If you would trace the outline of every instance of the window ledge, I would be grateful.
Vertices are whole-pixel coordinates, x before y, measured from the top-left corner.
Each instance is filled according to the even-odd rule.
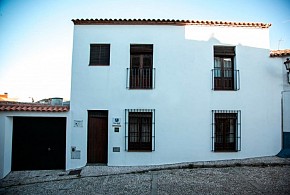
[[[224,89],[213,89],[213,91],[221,91],[230,92],[233,91],[231,92],[239,91],[239,89],[228,90]]]
[[[155,88],[127,88],[130,90],[153,90]]]
[[[127,150],[127,152],[154,152],[151,150]]]
[[[111,66],[109,64],[105,65],[107,64],[90,64],[87,66]]]

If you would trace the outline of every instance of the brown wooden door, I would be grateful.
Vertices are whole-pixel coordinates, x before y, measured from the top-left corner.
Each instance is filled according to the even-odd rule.
[[[88,139],[87,158],[87,163],[107,163],[108,139],[108,111],[89,111],[88,114],[89,115],[88,120]]]

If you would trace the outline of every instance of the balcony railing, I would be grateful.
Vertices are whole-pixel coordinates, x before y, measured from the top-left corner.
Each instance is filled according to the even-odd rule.
[[[155,86],[155,68],[127,68],[127,82],[126,87],[129,89],[153,89]]]
[[[222,69],[224,70],[217,68],[213,69],[212,70],[212,90],[231,90],[235,91],[240,89],[240,81],[239,70],[226,69]]]

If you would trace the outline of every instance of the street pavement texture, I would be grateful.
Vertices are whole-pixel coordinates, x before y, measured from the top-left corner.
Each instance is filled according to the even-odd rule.
[[[68,171],[59,170],[39,171],[20,171],[12,172],[0,181],[0,194],[131,194],[158,194],[162,195],[171,194],[264,194],[290,195],[290,158],[286,159],[275,157],[264,157],[239,160],[217,161],[213,161],[154,166],[124,167],[92,166],[86,166],[81,169]]]

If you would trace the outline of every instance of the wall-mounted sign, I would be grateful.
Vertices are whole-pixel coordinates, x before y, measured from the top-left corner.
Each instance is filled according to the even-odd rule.
[[[121,126],[121,119],[119,118],[113,118],[112,125],[115,126]]]
[[[83,120],[74,120],[74,127],[83,127]]]

